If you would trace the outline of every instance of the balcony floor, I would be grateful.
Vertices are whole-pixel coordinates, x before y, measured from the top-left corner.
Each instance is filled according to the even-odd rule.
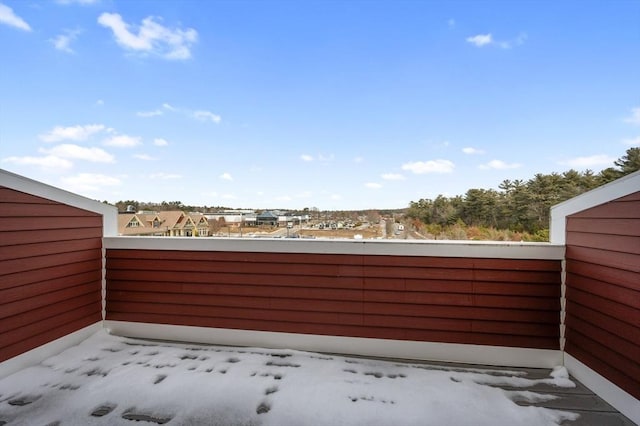
[[[41,364],[21,371],[0,381],[0,425],[130,425],[135,424],[204,425],[369,425],[454,425],[486,426],[515,425],[628,426],[632,423],[582,385],[566,375],[564,367],[553,370],[508,368],[351,357],[286,350],[275,350],[150,341],[112,336],[100,331],[81,344],[47,360]]]

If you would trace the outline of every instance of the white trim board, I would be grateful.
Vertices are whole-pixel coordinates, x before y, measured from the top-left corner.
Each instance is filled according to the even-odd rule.
[[[100,214],[103,216],[103,235],[108,236],[114,236],[118,234],[117,225],[117,208],[61,189],[0,169],[0,186],[2,186],[74,207]]]
[[[637,171],[607,184],[577,196],[551,207],[550,240],[552,244],[565,244],[566,238],[566,217],[568,216],[640,191],[640,171]]]
[[[570,374],[592,391],[611,405],[621,413],[637,424],[640,424],[640,401],[605,378],[580,361],[569,354],[565,352],[564,359],[564,363]]]
[[[477,241],[432,241],[416,240],[410,241],[338,240],[271,239],[192,237],[139,237],[108,237],[104,239],[105,248],[110,249],[171,250],[194,251],[255,252],[372,255],[421,256],[476,258],[561,260],[564,258],[564,246],[545,243],[516,243]]]
[[[44,360],[80,343],[103,328],[101,320],[91,325],[45,344],[9,359],[0,363],[0,378],[3,378],[25,368],[38,364]]]
[[[184,342],[278,349],[292,349],[328,353],[407,359],[441,361],[516,367],[551,368],[562,364],[562,352],[558,350],[533,349],[461,344],[407,341],[367,338],[302,334],[213,328],[105,320],[105,327],[112,334],[122,336]]]

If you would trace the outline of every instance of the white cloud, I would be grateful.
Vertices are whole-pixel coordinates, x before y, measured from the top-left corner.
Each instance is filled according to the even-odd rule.
[[[104,141],[104,145],[108,146],[121,147],[134,147],[140,145],[141,143],[140,137],[135,137],[127,135],[117,135],[109,138]]]
[[[141,111],[136,113],[136,115],[140,117],[147,118],[156,116],[163,115],[163,111],[158,109],[151,111]]]
[[[613,165],[614,161],[616,161],[616,158],[603,154],[599,154],[597,155],[578,157],[559,162],[559,164],[577,168],[587,168],[597,166],[606,166]]]
[[[26,31],[31,31],[31,28],[28,23],[14,13],[12,8],[0,3],[0,24],[4,24],[10,26]]]
[[[630,139],[623,139],[622,142],[624,145],[633,146],[640,146],[640,136],[638,136],[638,137]]]
[[[133,157],[144,161],[151,161],[155,160],[155,158],[147,154],[134,154]]]
[[[42,149],[38,150],[42,153],[47,154],[61,158],[74,159],[102,163],[113,163],[115,160],[114,156],[100,148],[94,147],[84,147],[73,144],[61,144],[49,149]]]
[[[303,161],[308,162],[310,162],[314,160],[313,156],[306,154],[302,154],[300,157]]]
[[[491,33],[487,33],[489,34],[480,34],[466,38],[466,41],[478,47],[480,47],[491,44],[493,42]]]
[[[220,116],[208,111],[202,110],[197,110],[192,113],[193,117],[198,120],[203,121],[211,121],[215,123],[220,123],[221,119],[221,117]]]
[[[364,158],[359,156],[357,157],[355,157],[354,160],[355,163],[360,163],[364,162]]]
[[[521,167],[521,164],[517,163],[507,163],[503,161],[495,159],[487,163],[479,166],[479,168],[485,170],[494,169],[498,170],[513,169]]]
[[[318,156],[318,160],[322,162],[329,162],[334,160],[335,158],[334,154],[326,155],[321,154]]]
[[[91,124],[82,126],[80,125],[67,127],[57,126],[48,132],[38,136],[43,142],[57,142],[65,140],[80,141],[86,140],[94,134],[98,133],[105,130],[105,126],[100,124]]]
[[[61,179],[67,189],[73,192],[79,192],[96,191],[106,187],[118,186],[121,185],[121,180],[115,177],[100,174],[86,173],[80,173],[74,176],[65,177]]]
[[[158,173],[154,173],[149,175],[149,178],[152,179],[169,180],[174,179],[178,179],[182,178],[182,175],[169,173],[160,172]]]
[[[498,46],[504,49],[509,49],[513,47],[523,45],[527,38],[527,33],[520,33],[516,38],[512,40],[496,42]]]
[[[114,13],[102,13],[98,19],[98,24],[111,29],[116,40],[119,45],[129,50],[157,55],[166,59],[183,60],[191,57],[190,47],[197,41],[197,31],[191,28],[184,30],[177,28],[168,28],[155,21],[161,19],[150,16],[142,20],[142,25],[131,31],[132,26],[123,21],[121,15]]]
[[[406,178],[401,174],[391,173],[388,173],[381,175],[382,179],[387,180],[392,180],[394,181],[403,180]]]
[[[163,103],[162,106],[164,108],[171,111],[177,111],[177,109],[171,105],[167,103]]]
[[[378,189],[382,188],[382,185],[378,183],[372,182],[367,182],[369,183],[365,183],[365,187],[372,189]]]
[[[455,167],[454,163],[448,160],[439,159],[435,160],[411,162],[403,164],[401,168],[404,170],[410,171],[416,174],[439,173],[451,173]]]
[[[632,108],[630,116],[624,119],[624,121],[633,125],[640,125],[640,107],[635,107],[637,108]]]
[[[455,28],[456,24],[456,21],[453,19],[449,19],[447,22],[447,23],[450,29],[451,28]]]
[[[98,99],[95,104],[96,106],[100,106],[104,105],[104,100],[100,99]]]
[[[168,146],[169,144],[170,143],[166,140],[162,138],[156,138],[155,140],[154,138],[153,144],[156,146]]]
[[[76,40],[76,39],[81,32],[80,30],[66,30],[64,33],[59,35],[54,38],[49,40],[54,46],[58,50],[68,53],[76,53],[70,46],[71,43]]]
[[[233,178],[230,173],[226,172],[219,176],[219,178],[224,180],[231,181],[233,180]]]
[[[480,149],[478,149],[471,147],[466,147],[462,149],[463,153],[470,155],[477,155],[484,154],[484,151]]]
[[[2,159],[2,163],[7,163],[19,165],[36,166],[49,170],[56,171],[67,170],[72,168],[73,164],[71,161],[52,155],[41,157],[36,157],[30,156],[18,157],[14,156]]]

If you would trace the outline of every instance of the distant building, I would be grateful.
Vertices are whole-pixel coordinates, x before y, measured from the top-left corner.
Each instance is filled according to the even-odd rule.
[[[169,211],[155,212],[146,211],[135,213],[121,213],[118,217],[118,229],[119,235],[128,236],[158,236],[203,237],[209,235],[209,225],[206,217],[200,213],[187,213],[180,211]]]

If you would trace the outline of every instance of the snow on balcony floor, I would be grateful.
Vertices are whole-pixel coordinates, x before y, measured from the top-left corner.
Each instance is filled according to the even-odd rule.
[[[605,409],[605,413],[587,413],[565,408],[573,406],[557,402],[583,396],[562,366],[551,371],[490,368],[477,368],[355,358],[289,350],[277,350],[160,342],[112,336],[102,330],[82,343],[33,367],[22,370],[0,381],[0,425],[122,425],[145,424],[194,425],[328,425],[421,425],[485,426],[544,425],[584,425],[605,420],[609,424],[628,424],[620,415]]]

